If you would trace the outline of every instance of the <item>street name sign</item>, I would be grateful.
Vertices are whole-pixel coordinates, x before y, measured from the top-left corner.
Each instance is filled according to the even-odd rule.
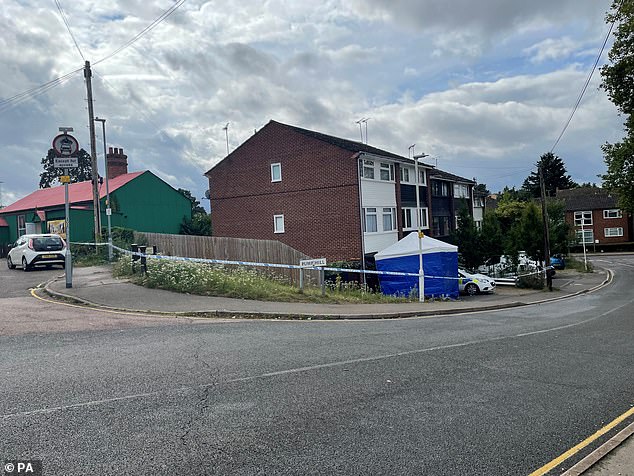
[[[78,168],[78,157],[54,157],[54,168],[60,168],[64,169],[69,168]]]
[[[317,259],[300,260],[299,265],[302,266],[308,267],[319,266],[326,266],[327,262],[326,263],[326,258],[321,258]]]

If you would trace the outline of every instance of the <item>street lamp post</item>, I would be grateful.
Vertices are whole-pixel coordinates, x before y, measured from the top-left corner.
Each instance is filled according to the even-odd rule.
[[[113,257],[112,239],[111,224],[111,210],[109,192],[108,164],[107,157],[106,134],[105,125],[106,119],[95,117],[94,120],[102,123],[103,144],[104,152],[105,173],[106,195],[106,211],[107,221],[108,243],[108,257],[109,261],[112,261]]]
[[[423,153],[419,155],[412,155],[415,162],[415,177],[416,205],[416,215],[418,240],[419,270],[418,284],[419,292],[419,302],[424,302],[424,278],[422,248],[422,242],[423,236],[421,222],[420,194],[419,187],[420,180],[419,173],[418,160],[429,155]]]

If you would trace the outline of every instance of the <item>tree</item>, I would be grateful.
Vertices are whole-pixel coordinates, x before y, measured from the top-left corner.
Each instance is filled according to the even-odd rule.
[[[473,219],[469,212],[468,208],[465,204],[460,210],[458,216],[458,228],[453,234],[452,240],[458,247],[461,259],[465,267],[472,270],[477,268],[483,261],[479,244],[479,233],[475,226]]]
[[[549,199],[547,202],[547,209],[549,220],[550,248],[551,255],[559,253],[564,254],[567,252],[568,248],[569,235],[572,227],[565,221],[565,203],[560,200]]]
[[[482,229],[480,233],[480,245],[479,247],[482,253],[483,261],[500,256],[504,253],[503,245],[504,241],[504,235],[501,226],[500,221],[495,213],[490,213],[486,212],[483,218]]]
[[[191,191],[179,187],[178,192],[180,193],[190,200],[192,204],[192,216],[200,213],[205,214],[207,213],[205,209],[201,206],[199,201],[192,195]]]
[[[482,193],[488,196],[489,194],[490,196],[490,192],[487,188],[486,184],[476,184],[473,190],[476,192]]]
[[[59,184],[59,177],[64,175],[64,169],[59,169],[54,167],[54,159],[57,155],[52,147],[48,152],[47,157],[40,160],[44,170],[40,174],[40,188],[50,188],[57,181]],[[71,182],[80,182],[92,179],[91,157],[82,147],[77,154],[79,167],[67,169],[71,178]]]
[[[505,244],[506,254],[516,256],[519,251],[525,251],[528,256],[537,261],[541,261],[543,257],[542,252],[544,243],[543,240],[543,225],[541,210],[534,202],[530,202],[525,206],[519,219],[515,221],[512,225]]]
[[[634,115],[634,63],[632,59],[634,55],[634,0],[614,0],[610,10],[606,16],[606,23],[613,23],[617,25],[614,35],[614,42],[608,54],[609,63],[601,68],[601,73],[603,80],[601,85],[625,119],[624,123],[626,135],[622,141],[614,144],[607,143],[602,146],[607,172],[602,177],[605,187],[617,195],[620,208],[634,213]]]
[[[532,172],[525,180],[523,184],[522,189],[530,194],[530,196],[536,198],[541,196],[539,170],[542,169],[544,179],[545,191],[547,196],[555,196],[557,189],[567,189],[574,188],[578,186],[567,173],[563,160],[550,152],[542,155],[536,165],[537,171]]]

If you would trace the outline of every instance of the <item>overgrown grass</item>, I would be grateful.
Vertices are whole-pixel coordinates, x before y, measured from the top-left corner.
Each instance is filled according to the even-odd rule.
[[[321,296],[321,288],[306,287],[303,293],[297,288],[290,285],[283,280],[252,269],[188,262],[178,262],[156,259],[147,259],[147,272],[144,276],[140,272],[140,263],[135,261],[136,272],[133,272],[133,264],[130,257],[122,257],[114,264],[113,271],[114,276],[130,278],[134,283],[151,288],[157,288],[192,294],[269,301],[331,303],[398,303],[414,301],[408,297],[395,297],[369,291],[354,283],[344,283],[338,282],[327,285],[325,296]]]
[[[584,272],[592,273],[594,270],[592,265],[590,261],[587,262],[587,271],[586,269],[583,258],[574,257],[569,255],[566,259],[566,269],[573,269],[580,272]]]

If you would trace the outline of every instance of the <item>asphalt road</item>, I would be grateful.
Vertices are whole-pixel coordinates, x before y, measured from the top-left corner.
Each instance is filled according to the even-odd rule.
[[[634,256],[602,258],[598,264],[615,270],[615,283],[598,292],[558,302],[508,310],[434,318],[379,321],[238,321],[226,322],[121,316],[41,302],[18,290],[47,272],[20,273],[7,280],[6,269],[0,271],[0,458],[42,459],[46,475],[175,474],[337,474],[522,475],[536,470],[631,408],[634,403]],[[554,472],[575,463],[574,457]],[[11,282],[9,296],[4,291],[7,281]]]

